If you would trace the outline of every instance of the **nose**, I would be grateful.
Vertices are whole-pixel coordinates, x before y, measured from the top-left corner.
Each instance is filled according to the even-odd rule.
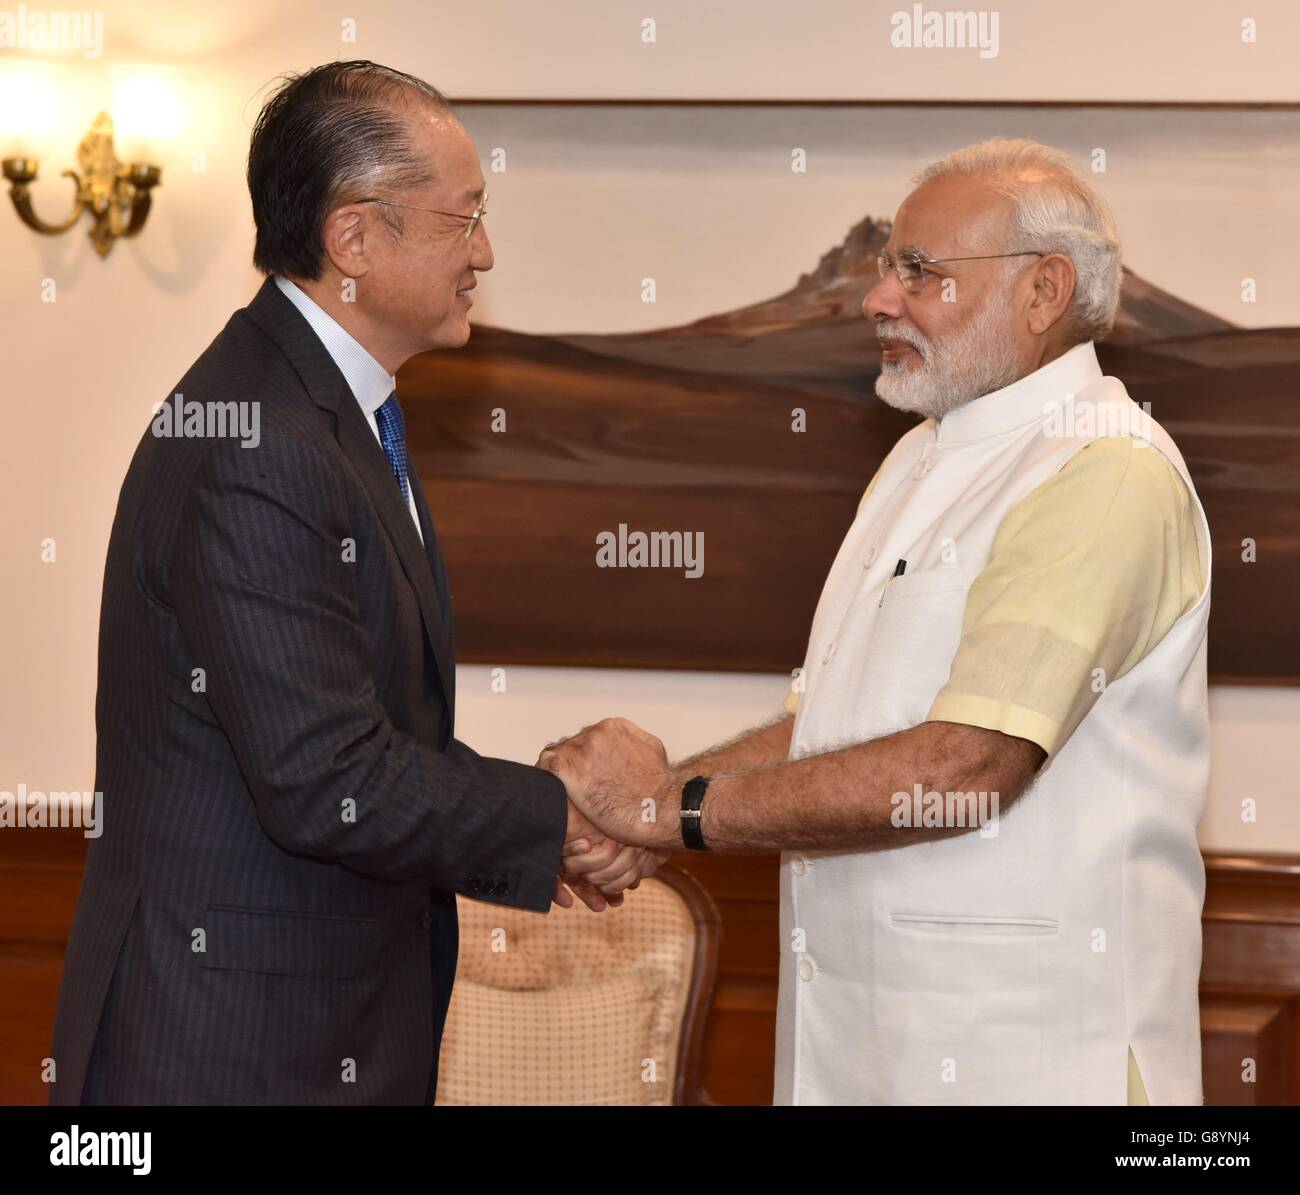
[[[863,301],[862,308],[865,318],[875,321],[883,317],[900,318],[904,312],[904,291],[895,271],[889,270],[868,292]]]
[[[494,254],[484,221],[480,220],[471,240],[471,253],[470,266],[477,271],[483,271],[492,270],[494,263]]]

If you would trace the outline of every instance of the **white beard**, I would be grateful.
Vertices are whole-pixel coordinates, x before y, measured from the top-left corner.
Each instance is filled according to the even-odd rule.
[[[1019,349],[1010,331],[1009,304],[1005,295],[994,292],[981,308],[944,341],[931,340],[910,328],[885,319],[877,323],[878,337],[902,340],[916,348],[923,356],[917,364],[884,361],[876,385],[876,395],[892,407],[937,420],[968,402],[1004,387],[1023,376]]]

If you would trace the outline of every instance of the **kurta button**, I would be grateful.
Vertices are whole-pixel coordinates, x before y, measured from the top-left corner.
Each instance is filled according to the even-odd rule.
[[[804,981],[810,981],[814,978],[815,970],[814,965],[810,959],[805,958],[800,961],[798,968],[799,978]]]
[[[808,866],[806,859],[802,856],[795,856],[791,862],[791,868],[793,873],[797,876],[802,876],[807,872]]]
[[[878,554],[878,549],[873,546],[867,553],[864,560],[864,567],[869,567],[874,561]]]
[[[425,930],[431,929],[432,921],[430,912],[425,911],[421,913],[419,921],[421,926]]]
[[[834,654],[835,650],[835,644],[832,642],[828,647],[823,658],[823,664],[828,663]]]

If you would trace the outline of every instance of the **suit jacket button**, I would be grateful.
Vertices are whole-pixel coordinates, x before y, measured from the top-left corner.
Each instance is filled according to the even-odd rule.
[[[509,891],[509,887],[507,883],[502,881],[495,886],[494,892],[497,897],[504,897],[508,895]]]
[[[425,911],[420,914],[420,925],[425,930],[431,930],[432,918],[430,912]]]

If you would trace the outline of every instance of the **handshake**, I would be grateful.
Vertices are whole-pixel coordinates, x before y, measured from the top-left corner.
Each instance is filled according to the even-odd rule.
[[[623,891],[636,887],[642,878],[653,873],[680,843],[680,789],[683,782],[670,767],[662,741],[625,719],[612,718],[590,726],[570,738],[548,745],[540,754],[536,765],[552,772],[564,783],[570,804],[561,870],[556,881],[554,903],[573,908],[575,896],[594,912],[623,903]]]

